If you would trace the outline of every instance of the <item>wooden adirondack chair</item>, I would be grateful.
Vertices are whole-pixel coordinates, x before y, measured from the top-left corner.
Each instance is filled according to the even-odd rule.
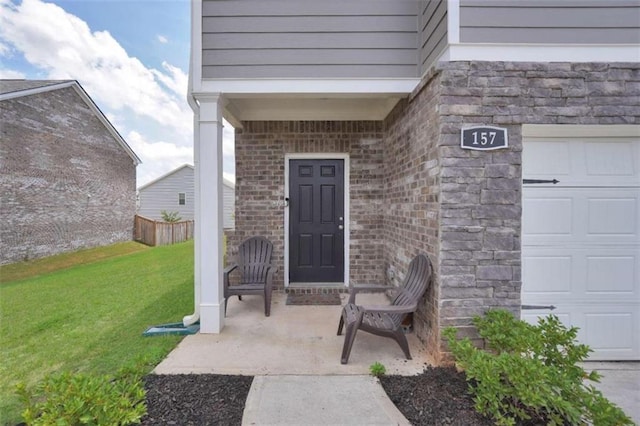
[[[424,255],[418,255],[411,262],[403,284],[395,289],[391,287],[382,285],[361,285],[351,286],[349,300],[343,309],[338,328],[337,334],[341,336],[344,325],[346,324],[346,331],[341,360],[341,364],[347,364],[356,334],[359,329],[380,336],[392,338],[400,345],[407,359],[411,359],[408,343],[402,327],[402,322],[406,315],[417,310],[418,303],[426,291],[431,280],[432,268],[429,259]],[[356,304],[356,295],[360,292],[375,292],[386,291],[392,289],[395,293],[390,306],[361,306]]]
[[[226,315],[227,304],[228,300],[231,296],[236,295],[242,300],[242,295],[260,295],[264,296],[265,312],[266,317],[270,316],[270,309],[272,294],[272,278],[277,269],[271,264],[273,248],[273,244],[267,238],[255,236],[247,239],[240,244],[238,251],[238,256],[237,263],[228,266],[224,271],[224,281],[225,315]],[[239,284],[231,285],[229,277],[233,270],[238,270],[240,273],[240,280]]]

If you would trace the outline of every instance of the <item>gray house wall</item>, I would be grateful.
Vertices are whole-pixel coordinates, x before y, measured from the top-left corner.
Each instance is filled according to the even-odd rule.
[[[32,259],[85,248],[132,240],[135,208],[136,167],[133,160],[75,91],[70,87],[43,93],[0,101],[0,191],[0,255],[2,264]]]
[[[162,220],[162,211],[177,212],[182,220],[194,220],[194,167],[189,165],[185,165],[139,188],[138,193],[139,206],[136,214],[154,220]],[[234,229],[234,220],[235,192],[233,187],[226,180],[223,185],[223,228],[228,229]],[[185,193],[185,205],[179,205],[179,193]]]
[[[420,2],[391,0],[337,0],[313,1],[256,0],[236,1],[206,0],[202,3],[203,18],[202,23],[202,78],[262,78],[375,77],[415,77],[417,73],[417,12]]]
[[[598,44],[619,43],[640,43],[640,3],[635,0],[582,0],[574,1],[552,0],[460,0],[460,41],[466,43],[590,43]]]
[[[194,220],[194,174],[193,167],[189,166],[183,166],[167,175],[140,188],[138,192],[139,205],[138,214],[147,218],[157,220],[162,220],[161,211],[173,212],[177,212],[182,220]],[[185,193],[185,205],[179,205],[179,193]]]
[[[275,0],[248,0],[244,1],[204,0],[202,4],[202,78],[407,78],[422,76],[448,45],[448,0],[353,0],[349,1],[333,0],[318,2]],[[640,4],[634,0],[460,0],[460,43],[624,44],[640,42]]]
[[[430,64],[436,60],[447,46],[448,29],[447,18],[448,5],[447,0],[422,0],[420,3],[421,12],[419,22],[419,44],[420,58],[419,63],[420,71],[420,75],[424,74]]]

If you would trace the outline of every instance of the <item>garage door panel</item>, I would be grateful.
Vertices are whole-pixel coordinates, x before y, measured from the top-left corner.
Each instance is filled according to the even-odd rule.
[[[637,244],[640,239],[640,190],[636,188],[555,188],[525,187],[523,194],[522,236],[524,245],[542,245],[566,243],[597,244],[617,244],[632,243]]]
[[[591,236],[597,236],[601,234],[614,235],[626,235],[632,237],[637,236],[637,198],[603,198],[589,197],[587,204],[588,217],[587,228],[587,234]]]
[[[603,308],[599,309],[587,309],[584,313],[584,325],[579,332],[582,341],[589,346],[602,357],[603,356],[617,358],[623,354],[632,354],[637,345],[637,338],[634,338],[640,331],[637,326],[638,319],[631,309],[618,306],[611,306],[608,311]]]
[[[572,227],[572,218],[574,209],[573,205],[573,201],[571,197],[535,197],[524,198],[523,205],[523,212],[536,212],[532,214],[523,213],[523,229],[527,230],[526,237],[563,237],[567,238],[571,236],[573,232]]]
[[[589,303],[640,303],[640,289],[637,283],[640,276],[640,251],[622,246],[612,247],[586,247],[582,245],[567,245],[555,247],[529,247],[523,251],[522,260],[524,283],[522,293],[523,304],[545,305],[574,302]]]
[[[573,326],[578,328],[577,338],[579,342],[588,345],[593,351],[589,359],[607,360],[636,359],[640,349],[639,334],[640,336],[640,321],[634,305],[589,305],[568,303],[558,305],[553,311],[545,310],[525,310],[522,314],[523,320],[535,325],[540,317],[545,317],[551,314],[556,316],[568,328]]]
[[[564,254],[554,255],[550,253],[545,255],[535,256],[528,256],[523,258],[523,270],[529,280],[527,290],[527,294],[542,294],[551,297],[558,295],[562,295],[569,296],[571,292],[571,285],[572,281],[571,272],[574,270],[573,265],[573,257]]]
[[[637,299],[640,291],[635,288],[634,284],[637,279],[639,269],[640,269],[638,256],[628,255],[615,256],[611,255],[596,256],[586,255],[587,272],[586,291],[587,295],[602,296],[607,294],[616,295]]]
[[[588,143],[583,142],[583,146],[585,150],[585,169],[587,176],[591,176],[611,178],[618,176],[628,176],[632,177],[637,175],[637,166],[633,160],[638,158],[632,142],[599,142],[595,141]]]
[[[534,176],[538,179],[549,179],[566,177],[572,175],[572,164],[571,145],[569,141],[547,141],[544,143],[538,143],[527,146],[526,159],[523,163],[523,176]]]

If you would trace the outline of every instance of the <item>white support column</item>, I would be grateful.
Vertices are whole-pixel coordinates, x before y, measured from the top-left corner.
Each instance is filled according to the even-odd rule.
[[[224,326],[223,263],[222,180],[222,146],[223,124],[222,119],[223,99],[221,94],[195,95],[199,102],[198,142],[194,148],[194,161],[196,177],[195,196],[197,200],[195,212],[195,221],[198,226],[197,232],[194,236],[195,242],[195,275],[200,281],[200,333],[219,333]]]

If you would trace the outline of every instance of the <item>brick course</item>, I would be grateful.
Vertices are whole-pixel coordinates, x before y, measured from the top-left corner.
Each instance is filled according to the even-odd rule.
[[[79,249],[132,240],[135,200],[136,168],[134,162],[72,88],[65,88],[54,91],[7,100],[0,102],[0,133],[2,142],[0,146],[0,215],[2,219],[0,249],[2,264],[42,257]]]

